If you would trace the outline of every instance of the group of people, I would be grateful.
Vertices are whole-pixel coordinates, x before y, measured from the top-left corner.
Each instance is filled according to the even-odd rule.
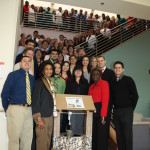
[[[85,50],[82,47],[75,51],[71,41],[67,41],[69,45],[65,45],[64,35],[60,35],[60,40],[62,44],[62,47],[58,46],[58,41],[52,40],[53,46],[49,45],[48,40],[42,40],[40,43],[37,30],[33,34],[33,39],[26,39],[24,46],[19,47],[13,72],[9,73],[4,85],[1,95],[2,99],[2,104],[7,116],[7,125],[9,141],[9,150],[30,150],[32,144],[32,149],[35,149],[34,142],[36,139],[36,150],[49,150],[50,148],[53,128],[53,118],[57,116],[56,94],[64,94],[91,95],[97,112],[93,114],[92,150],[104,150],[108,149],[109,128],[112,111],[113,108],[113,119],[117,136],[118,150],[132,150],[132,135],[133,113],[138,100],[138,95],[135,84],[133,79],[123,74],[124,70],[124,65],[121,61],[117,61],[114,63],[113,70],[107,68],[104,56],[101,56],[89,58],[86,54]],[[71,129],[76,135],[84,135],[84,115],[71,115]],[[65,132],[68,124],[68,119],[65,114],[61,116],[61,132]]]
[[[123,18],[118,14],[115,18],[115,16],[110,17],[109,15],[105,15],[105,13],[100,14],[102,15],[96,14],[94,15],[92,11],[89,15],[87,11],[83,12],[83,11],[81,8],[79,12],[73,8],[72,8],[70,12],[66,9],[63,12],[62,7],[59,7],[58,10],[53,10],[51,11],[50,7],[47,7],[45,10],[42,6],[38,8],[32,4],[30,8],[29,6],[29,2],[27,1],[26,1],[24,6],[23,7],[24,25],[34,26],[38,27],[53,28],[60,28],[65,30],[78,31],[78,30],[81,32],[86,31],[90,29],[93,29],[98,32],[99,31],[104,28],[104,24],[108,26],[108,29],[111,29],[119,25],[128,21],[130,21],[130,25],[133,25],[134,21],[132,20],[136,19],[133,17]]]

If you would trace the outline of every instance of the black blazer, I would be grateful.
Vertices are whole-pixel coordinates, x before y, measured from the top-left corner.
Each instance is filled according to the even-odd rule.
[[[101,78],[109,83],[109,85],[110,87],[112,83],[113,84],[116,78],[115,79],[115,75],[114,71],[108,68],[106,68],[103,73]]]
[[[32,114],[34,115],[40,113],[41,115],[41,117],[50,117],[53,113],[53,106],[54,108],[53,98],[49,91],[48,91],[41,78],[37,79],[39,80],[36,80],[33,92],[32,99]]]
[[[78,83],[74,81],[73,80],[71,77],[70,79],[68,79],[66,86],[65,94],[77,94],[77,89]],[[88,95],[88,91],[89,87],[88,80],[87,82],[86,78],[84,82],[80,82],[79,85],[80,83],[80,95]]]
[[[112,86],[114,83],[114,82],[116,79],[114,71],[108,68],[106,68],[103,73],[101,78],[109,83],[109,106],[112,107]]]

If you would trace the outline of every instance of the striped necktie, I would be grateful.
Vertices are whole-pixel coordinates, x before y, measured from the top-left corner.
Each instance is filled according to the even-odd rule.
[[[31,105],[31,93],[30,82],[28,73],[26,71],[26,96],[27,104],[30,105]]]
[[[54,77],[54,86],[57,94],[58,89],[58,85],[57,81],[58,77]]]

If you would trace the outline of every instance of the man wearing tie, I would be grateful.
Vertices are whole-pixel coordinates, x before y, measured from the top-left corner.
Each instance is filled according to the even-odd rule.
[[[106,150],[108,149],[108,145],[109,133],[109,128],[111,116],[112,106],[112,85],[115,79],[115,75],[113,71],[113,70],[110,69],[106,67],[106,62],[105,57],[101,55],[102,56],[100,56],[97,58],[98,66],[100,69],[102,73],[102,77],[101,78],[109,83],[109,101],[107,114],[106,123],[104,126],[104,131],[103,129],[104,135],[106,135],[103,139],[103,149]]]
[[[9,150],[17,150],[21,149],[22,150],[31,150],[31,146],[33,134],[33,123],[31,107],[31,96],[33,89],[34,81],[34,77],[28,73],[31,66],[31,61],[30,57],[26,56],[23,56],[20,63],[20,69],[12,72],[10,73],[9,74],[6,80],[1,94],[2,100],[2,104],[7,116],[7,126],[9,142]]]
[[[132,132],[133,120],[133,112],[136,106],[138,99],[138,95],[136,87],[134,80],[130,77],[125,75],[123,75],[124,69],[124,65],[122,62],[118,61],[114,63],[114,70],[116,77],[116,79],[112,87],[113,97],[114,112],[113,110],[114,118],[114,122],[116,133],[118,146],[118,150],[132,150],[133,148],[133,141],[132,137],[133,131]]]

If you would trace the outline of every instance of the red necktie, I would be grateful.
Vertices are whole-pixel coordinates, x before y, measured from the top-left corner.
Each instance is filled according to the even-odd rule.
[[[104,69],[101,69],[101,74],[103,74]]]

